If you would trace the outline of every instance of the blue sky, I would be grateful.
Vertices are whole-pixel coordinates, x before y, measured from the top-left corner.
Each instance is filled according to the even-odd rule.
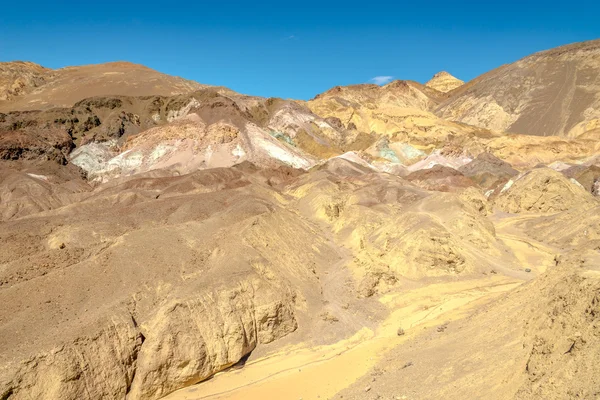
[[[209,84],[226,86],[242,93],[289,98],[308,99],[334,86],[368,82],[377,76],[426,82],[436,71],[445,70],[466,81],[502,64],[512,62],[533,52],[573,42],[600,38],[600,1],[542,2],[431,1],[393,2],[311,1],[197,1],[188,5],[180,2],[128,2],[124,4],[110,0],[99,2],[5,2],[0,13],[0,61],[30,60],[52,68],[73,65],[125,60],[143,64],[160,71]]]

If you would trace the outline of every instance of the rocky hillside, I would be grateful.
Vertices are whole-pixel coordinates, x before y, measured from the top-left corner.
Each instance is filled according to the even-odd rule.
[[[0,63],[0,103],[8,101],[20,96],[44,84],[50,70],[32,62],[10,62]]]
[[[502,66],[477,78],[453,92],[451,97],[438,106],[437,113],[441,117],[498,131],[505,131],[528,135],[577,137],[592,133],[597,140],[600,124],[600,39],[560,47],[528,56],[514,63]]]
[[[53,70],[28,62],[7,62],[0,64],[0,112],[50,109],[56,107],[71,107],[76,103],[86,98],[98,96],[116,96],[120,95],[137,96],[146,96],[155,95],[168,96],[187,93],[207,87],[196,82],[160,73],[144,66],[127,62],[115,62],[103,64],[69,67]]]
[[[164,171],[111,181],[95,188],[83,185],[52,191],[56,199],[41,211],[19,207],[26,202],[2,190],[3,205],[19,212],[16,216],[5,209],[0,234],[3,245],[0,296],[2,304],[0,332],[5,339],[0,346],[0,394],[16,399],[35,397],[40,393],[58,399],[78,399],[83,396],[155,400],[181,387],[196,383],[235,363],[257,348],[294,333],[296,340],[313,337],[336,339],[372,323],[369,319],[381,308],[370,298],[390,290],[403,278],[420,279],[427,277],[469,277],[496,268],[486,260],[505,259],[507,268],[518,270],[516,260],[496,237],[493,227],[472,201],[486,201],[477,191],[467,196],[421,190],[400,178],[372,171],[344,159],[335,159],[306,173],[290,169],[259,169],[246,163],[230,168],[219,168],[171,177]],[[57,188],[60,181],[57,176],[15,172],[1,183],[6,186],[21,178],[19,189],[34,200],[46,188]],[[328,315],[347,322],[332,329]]]
[[[474,392],[481,398],[497,400],[514,399],[522,400],[596,398],[600,392],[599,372],[600,344],[597,332],[600,324],[600,272],[598,268],[598,241],[593,241],[585,248],[580,248],[558,257],[548,272],[485,306],[464,320],[443,323],[425,333],[410,338],[390,352],[367,374],[339,395],[345,399],[357,400],[368,398],[406,398],[427,399],[440,398],[458,400],[471,397]],[[373,396],[365,397],[366,387]],[[433,380],[432,375],[444,377]]]
[[[600,137],[596,133],[598,40],[540,53],[465,83],[442,72],[425,85],[410,81],[333,88],[307,102],[250,96],[165,75],[135,64],[117,63],[50,70],[31,63],[0,63],[0,376],[0,400],[43,398],[66,400],[93,398],[140,400],[219,397],[244,398],[472,398],[475,392],[487,398],[594,398],[598,396],[598,241],[600,237]],[[180,398],[175,391],[190,387]]]

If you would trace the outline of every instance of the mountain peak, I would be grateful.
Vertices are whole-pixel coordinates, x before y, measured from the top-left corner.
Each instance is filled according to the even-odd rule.
[[[465,82],[453,76],[449,73],[445,71],[440,71],[433,76],[425,85],[429,87],[445,93],[457,88],[463,85]]]

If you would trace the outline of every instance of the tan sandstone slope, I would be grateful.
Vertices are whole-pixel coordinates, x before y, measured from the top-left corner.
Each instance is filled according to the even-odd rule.
[[[70,107],[82,99],[96,96],[117,95],[141,96],[156,95],[173,95],[186,93],[207,87],[196,82],[160,73],[144,66],[127,62],[114,62],[102,64],[69,67],[53,70],[28,62],[2,62],[0,66],[0,112],[4,112],[16,110],[31,110],[48,109],[54,107]]]
[[[600,86],[598,79],[600,72],[600,39],[560,47],[531,55],[511,64],[502,66],[475,79],[454,92],[451,97],[440,105],[436,113],[442,117],[498,131],[508,131],[516,133],[546,136],[561,136],[576,137],[598,128],[600,117]]]
[[[2,255],[0,335],[5,338],[0,345],[0,395],[16,400],[43,396],[60,399],[100,398],[157,399],[177,389],[194,384],[235,363],[253,351],[290,334],[291,342],[331,343],[375,323],[387,313],[373,296],[411,286],[407,279],[469,279],[494,270],[515,273],[519,268],[517,260],[497,236],[480,205],[486,202],[481,193],[459,194],[428,192],[392,175],[369,171],[346,160],[338,159],[300,175],[292,169],[260,169],[246,163],[232,168],[217,168],[176,177],[145,174],[113,180],[94,189],[82,187],[78,196],[63,194],[62,204],[51,204],[41,212],[29,209],[29,214],[11,215],[1,224]],[[44,181],[50,177],[30,174],[28,179]]]
[[[355,400],[384,398],[409,399],[449,399],[482,398],[494,400],[517,399],[547,399],[551,400],[574,399],[596,399],[600,393],[599,367],[600,343],[597,332],[600,325],[600,275],[598,251],[599,242],[595,240],[589,247],[580,249],[557,259],[554,267],[546,274],[518,288],[488,305],[481,306],[472,316],[460,321],[448,321],[412,337],[387,354],[364,376],[334,398]]]

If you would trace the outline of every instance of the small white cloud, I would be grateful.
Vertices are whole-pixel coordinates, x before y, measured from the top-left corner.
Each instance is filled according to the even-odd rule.
[[[395,77],[391,76],[376,76],[369,81],[372,82],[378,85],[383,85],[388,83]]]
[[[284,37],[281,39],[282,41],[297,40],[297,37],[294,35],[290,35],[285,37]]]

